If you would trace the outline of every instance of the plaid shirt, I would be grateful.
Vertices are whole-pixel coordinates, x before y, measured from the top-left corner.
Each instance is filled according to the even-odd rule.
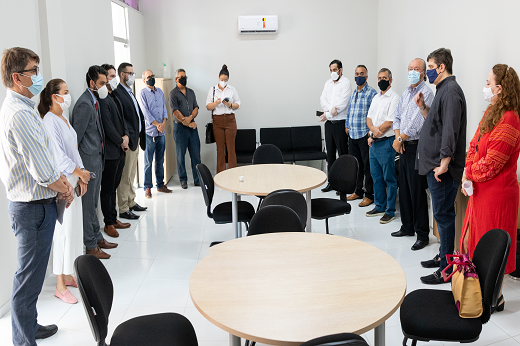
[[[346,126],[349,130],[349,136],[353,139],[358,139],[364,137],[369,131],[366,121],[367,116],[372,100],[378,93],[371,87],[367,84],[359,92],[356,86],[351,96],[347,114],[346,123],[345,121]]]

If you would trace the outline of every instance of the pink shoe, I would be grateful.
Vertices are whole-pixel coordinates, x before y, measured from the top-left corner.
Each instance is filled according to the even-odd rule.
[[[61,294],[56,288],[55,290],[55,297],[59,298],[63,301],[69,304],[76,304],[78,301],[68,289],[63,292],[65,293]]]
[[[75,278],[74,277],[72,281],[64,280],[65,285],[67,286],[71,286],[77,288],[78,288],[77,283]]]

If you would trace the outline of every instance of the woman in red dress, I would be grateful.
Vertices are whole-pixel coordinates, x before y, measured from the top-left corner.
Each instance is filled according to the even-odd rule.
[[[496,64],[488,75],[486,85],[484,89],[484,98],[490,103],[471,142],[467,155],[466,166],[462,181],[470,180],[473,184],[473,194],[469,199],[461,237],[461,249],[471,257],[478,242],[485,233],[492,229],[502,229],[509,233],[511,240],[511,245],[505,272],[507,274],[515,271],[516,263],[517,218],[519,203],[519,188],[517,180],[517,162],[520,150],[520,81],[517,74],[513,68],[503,64]],[[504,300],[501,295],[497,311],[502,311],[504,307]]]

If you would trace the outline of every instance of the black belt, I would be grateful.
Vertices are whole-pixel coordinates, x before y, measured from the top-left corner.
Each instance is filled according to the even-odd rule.
[[[418,140],[411,140],[409,141],[404,141],[404,145],[406,146],[407,145],[418,145]]]
[[[346,120],[344,119],[342,120],[326,120],[329,122],[333,124],[342,123],[344,124]]]
[[[50,204],[56,201],[56,197],[52,197],[52,198],[38,200],[26,202],[29,204],[36,204],[43,205]]]
[[[393,138],[393,136],[389,136],[387,137],[377,138],[373,138],[374,143],[376,143],[388,140],[388,139]]]

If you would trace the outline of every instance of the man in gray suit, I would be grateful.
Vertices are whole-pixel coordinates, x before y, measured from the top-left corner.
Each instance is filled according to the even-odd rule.
[[[82,198],[84,244],[86,247],[86,253],[91,254],[100,259],[107,259],[112,257],[101,249],[108,249],[115,248],[118,244],[107,242],[102,236],[96,210],[100,194],[100,187],[102,174],[104,166],[104,133],[99,104],[99,99],[107,98],[108,90],[106,86],[107,80],[107,71],[100,66],[94,65],[88,69],[86,77],[88,87],[77,101],[74,107],[71,118],[71,123],[77,134],[78,149],[84,165],[85,169],[95,174],[97,176],[90,180],[87,191]]]

